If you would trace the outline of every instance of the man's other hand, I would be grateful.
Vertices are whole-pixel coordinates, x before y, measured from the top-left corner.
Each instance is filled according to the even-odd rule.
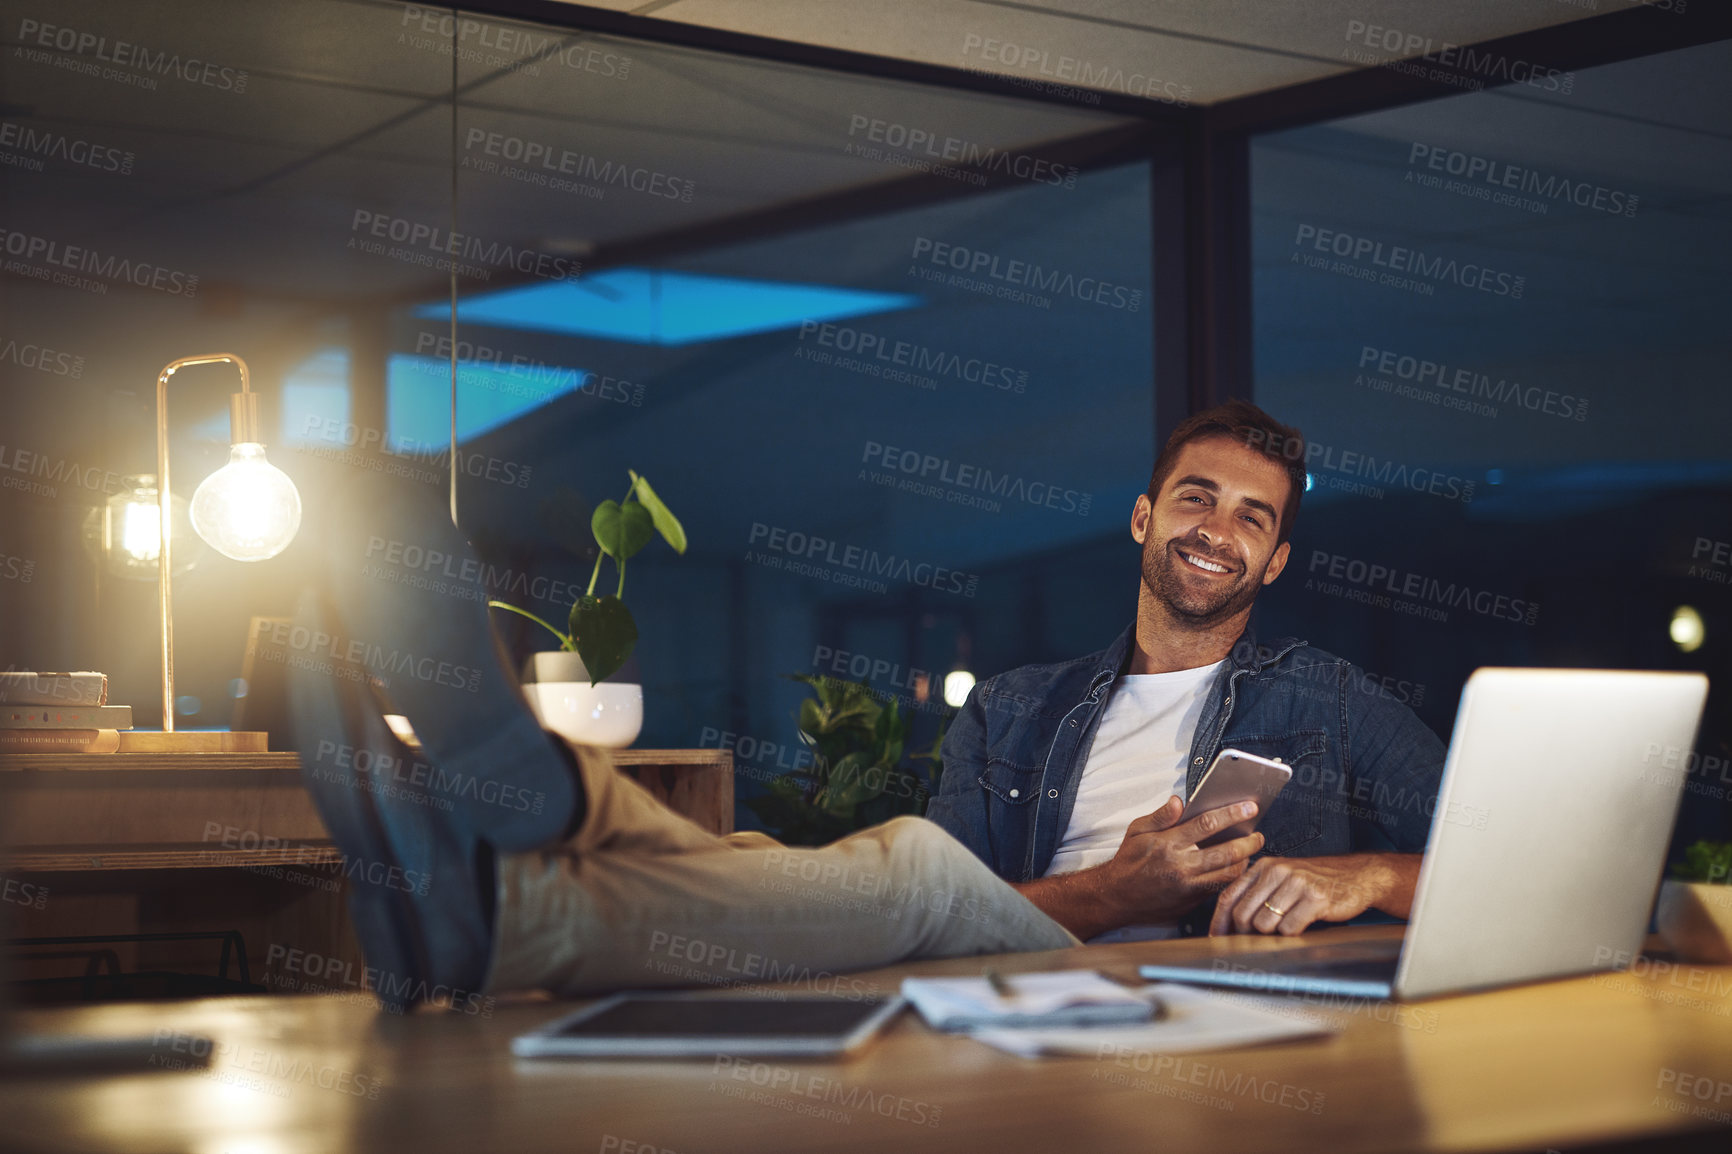
[[[1265,857],[1249,867],[1221,893],[1209,931],[1211,936],[1230,933],[1300,934],[1316,921],[1343,922],[1375,907],[1405,918],[1410,910],[1421,855],[1371,853],[1363,854],[1301,858]]]

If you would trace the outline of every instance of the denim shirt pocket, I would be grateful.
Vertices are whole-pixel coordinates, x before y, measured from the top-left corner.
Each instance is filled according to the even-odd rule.
[[[990,758],[978,780],[980,785],[998,801],[1010,806],[1025,806],[1037,797],[1044,770],[1042,766],[1028,767],[1019,766],[1000,758]]]
[[[1233,748],[1261,757],[1280,760],[1292,769],[1293,776],[1266,813],[1258,828],[1266,838],[1261,854],[1276,856],[1293,856],[1294,852],[1321,837],[1323,830],[1322,798],[1315,787],[1328,763],[1328,745],[1324,729],[1306,729],[1280,735],[1234,735],[1223,743],[1224,748]]]

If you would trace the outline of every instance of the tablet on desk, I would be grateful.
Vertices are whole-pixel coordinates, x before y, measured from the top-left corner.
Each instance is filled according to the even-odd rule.
[[[669,994],[620,994],[514,1038],[511,1051],[519,1057],[712,1057],[718,1055],[833,1057],[847,1055],[872,1037],[906,1005],[900,996],[855,1000],[810,997],[786,998]]]

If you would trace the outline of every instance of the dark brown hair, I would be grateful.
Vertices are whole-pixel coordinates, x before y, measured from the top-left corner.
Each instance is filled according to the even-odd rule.
[[[1148,489],[1149,499],[1154,501],[1174,467],[1180,451],[1187,443],[1211,437],[1227,437],[1256,451],[1283,466],[1289,481],[1289,492],[1279,518],[1277,544],[1288,541],[1306,483],[1306,444],[1299,429],[1282,424],[1250,401],[1236,399],[1188,417],[1170,435],[1154,465]]]

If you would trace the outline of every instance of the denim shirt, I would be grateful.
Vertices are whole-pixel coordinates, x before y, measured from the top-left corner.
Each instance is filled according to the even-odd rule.
[[[1423,852],[1431,825],[1445,753],[1444,744],[1405,704],[1350,663],[1290,637],[1264,648],[1247,628],[1209,691],[1190,751],[1185,791],[1188,798],[1219,749],[1232,748],[1287,763],[1294,774],[1258,825],[1266,840],[1261,854],[1302,857],[1364,852]],[[1074,661],[1023,666],[978,683],[948,730],[942,748],[943,776],[926,813],[1007,881],[1028,881],[1045,875],[1070,820],[1082,771],[1113,685],[1130,664],[1134,624],[1104,651]],[[1184,927],[1191,933],[1207,926],[1194,912]],[[1154,767],[1151,782],[1165,775]]]

